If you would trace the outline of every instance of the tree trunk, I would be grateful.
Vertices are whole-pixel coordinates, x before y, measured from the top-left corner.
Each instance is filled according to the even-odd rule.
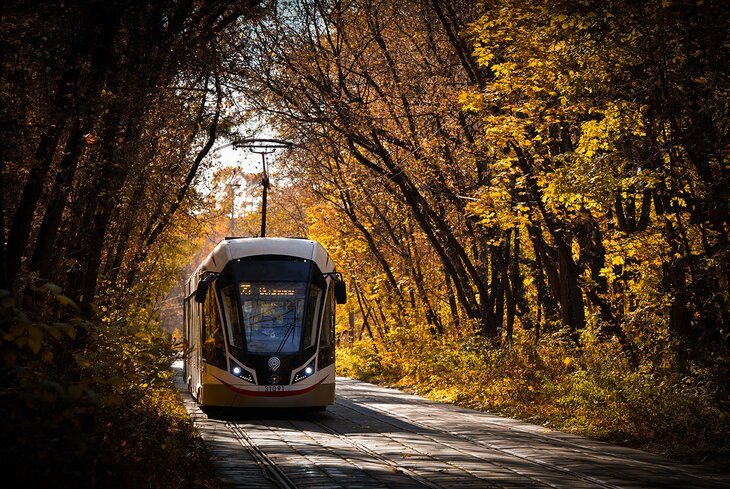
[[[216,92],[216,107],[213,118],[208,130],[208,137],[206,143],[198,153],[189,170],[185,180],[179,189],[175,199],[167,211],[158,221],[135,256],[133,263],[137,264],[142,262],[142,258],[147,254],[153,245],[170,222],[182,203],[197,173],[201,163],[211,150],[217,136],[218,126],[222,108],[222,101],[223,93],[221,88],[220,79],[216,76],[215,80]],[[134,282],[139,271],[139,267],[135,265],[128,274],[125,283],[128,285]]]
[[[30,264],[30,270],[39,272],[40,277],[50,279],[50,271],[52,259],[52,253],[55,248],[55,242],[61,222],[67,199],[78,162],[84,147],[84,140],[79,122],[78,120],[73,128],[57,173],[51,194],[43,216],[33,251]]]
[[[530,315],[529,307],[520,266],[521,262],[521,246],[520,227],[514,228],[514,242],[512,258],[509,262],[510,275],[509,280],[511,284],[510,289],[515,307],[519,313],[519,319],[520,323],[524,329],[531,330],[535,328]]]
[[[560,290],[560,297],[561,313],[563,324],[569,328],[573,340],[578,343],[581,330],[585,327],[585,318],[583,296],[578,281],[577,270],[568,263],[572,260],[572,255],[568,255],[568,246],[558,248],[559,266]]]
[[[67,122],[72,115],[80,78],[84,61],[88,56],[96,35],[103,25],[95,16],[90,16],[79,32],[83,33],[75,39],[71,46],[56,92],[54,104],[48,124],[49,129],[41,138],[35,153],[35,157],[18,202],[18,206],[10,226],[6,251],[8,284],[12,286],[20,270],[22,258],[26,252],[34,216],[38,208],[46,177],[59,148],[63,134],[67,132]]]
[[[455,294],[454,293],[451,278],[447,272],[442,269],[444,275],[444,279],[446,286],[446,292],[450,310],[452,318],[452,322],[454,326],[457,330],[460,330],[461,326],[458,307]]]
[[[80,95],[79,108],[80,113],[76,114],[55,178],[49,201],[43,216],[30,263],[30,270],[37,271],[41,277],[48,277],[50,272],[51,257],[74,176],[85,145],[84,133],[90,133],[93,127],[93,122],[97,115],[91,101],[98,96],[113,65],[113,44],[119,20],[115,18],[107,18],[91,53],[90,77],[86,87]]]
[[[432,334],[440,336],[444,334],[444,328],[439,318],[433,309],[426,288],[422,271],[422,266],[414,240],[412,232],[407,235],[411,243],[411,253],[414,258],[411,264],[411,274],[416,284],[420,300],[424,306],[427,321],[431,327]]]

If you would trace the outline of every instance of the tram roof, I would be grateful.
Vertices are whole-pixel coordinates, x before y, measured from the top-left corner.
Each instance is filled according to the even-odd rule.
[[[212,251],[203,261],[198,269],[219,272],[230,261],[241,258],[264,255],[275,255],[295,257],[315,261],[322,272],[334,271],[334,264],[322,245],[316,241],[303,238],[265,238],[227,238],[218,243]]]

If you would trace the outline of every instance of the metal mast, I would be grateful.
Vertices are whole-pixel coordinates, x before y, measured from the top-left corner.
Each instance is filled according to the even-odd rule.
[[[253,153],[260,154],[262,158],[262,163],[263,171],[261,183],[262,187],[262,208],[261,231],[260,236],[265,238],[266,234],[267,200],[267,193],[269,186],[269,179],[266,156],[282,149],[291,149],[292,143],[286,141],[275,139],[243,139],[233,143],[233,147],[247,148]]]

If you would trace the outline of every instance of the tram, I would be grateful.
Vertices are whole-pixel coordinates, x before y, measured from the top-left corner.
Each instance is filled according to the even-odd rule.
[[[184,335],[190,349],[184,360],[184,376],[189,390],[198,403],[205,406],[238,407],[313,407],[323,409],[335,400],[335,303],[344,304],[346,300],[345,284],[330,257],[320,243],[306,238],[258,238],[227,238],[220,242],[204,260],[186,283],[184,305]]]

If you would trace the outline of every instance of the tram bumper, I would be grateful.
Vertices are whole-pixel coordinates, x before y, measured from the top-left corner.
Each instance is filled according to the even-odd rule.
[[[204,394],[203,404],[213,406],[242,407],[264,408],[277,407],[313,407],[334,404],[335,390],[334,377],[329,375],[307,386],[291,385],[240,386],[231,384],[220,378],[214,377],[217,382],[208,384],[204,388]]]

